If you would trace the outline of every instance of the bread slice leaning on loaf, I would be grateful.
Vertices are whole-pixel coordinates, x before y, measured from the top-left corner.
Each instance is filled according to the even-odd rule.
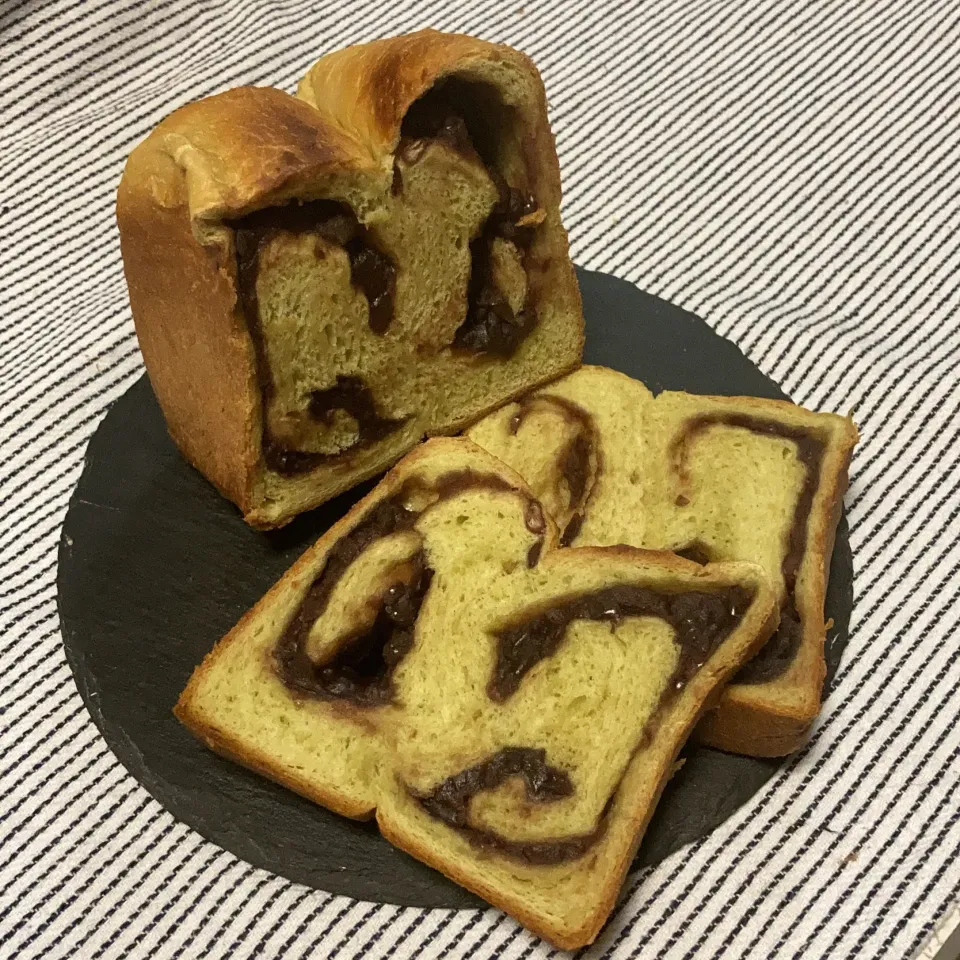
[[[655,398],[642,383],[604,367],[585,368],[489,416],[469,430],[467,436],[520,472],[563,531],[563,540],[576,546],[618,544],[673,551],[699,562],[745,560],[761,564],[777,586],[781,610],[780,628],[758,656],[727,686],[716,709],[702,719],[695,735],[703,742],[733,752],[759,756],[782,756],[803,745],[820,707],[824,673],[824,602],[833,545],[857,431],[850,418],[812,412],[786,402],[738,397],[713,397],[666,391]]]
[[[144,363],[174,439],[187,458],[259,527],[275,527],[389,466],[426,435],[454,433],[504,401],[579,365],[583,336],[580,298],[560,216],[560,177],[543,86],[533,62],[516,50],[467,37],[426,31],[342,50],[323,58],[302,81],[296,98],[273,88],[240,88],[187,105],[163,121],[130,155],[118,192],[117,215],[131,306]]]
[[[625,547],[559,549],[557,530],[519,475],[465,439],[435,439],[416,449],[300,559],[197,668],[175,709],[178,717],[210,747],[344,815],[375,818],[387,839],[495,904],[556,945],[572,949],[592,941],[608,915],[681,744],[723,684],[762,644],[777,624],[776,594],[759,566],[743,563],[696,564],[673,555]]]

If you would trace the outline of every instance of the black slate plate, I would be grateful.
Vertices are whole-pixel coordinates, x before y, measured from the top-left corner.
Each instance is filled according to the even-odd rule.
[[[89,444],[84,471],[70,504],[59,554],[59,605],[66,652],[83,699],[110,747],[145,788],[179,819],[244,860],[310,886],[362,899],[417,906],[470,907],[478,899],[383,841],[374,826],[345,820],[207,751],[176,722],[170,711],[194,666],[295,559],[299,553],[373,485],[368,483],[272,534],[257,533],[245,526],[236,510],[180,457],[169,437],[145,376],[112,407]],[[727,341],[719,337],[700,319],[617,278],[580,270],[579,277],[587,322],[586,361],[608,365],[645,381],[651,388],[783,398],[783,392]],[[690,746],[682,770],[671,781],[640,850],[636,864],[652,864],[717,826],[771,777],[782,761],[758,760]],[[833,559],[826,613],[836,621],[827,650],[831,677],[845,645],[852,598],[852,570],[846,524],[841,523]]]

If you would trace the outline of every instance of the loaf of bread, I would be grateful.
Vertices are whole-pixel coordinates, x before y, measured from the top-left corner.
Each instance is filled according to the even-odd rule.
[[[375,818],[387,839],[497,905],[558,946],[572,949],[593,940],[611,908],[680,746],[723,682],[744,664],[775,628],[778,610],[774,589],[760,567],[746,563],[697,564],[676,556],[626,547],[558,549],[558,530],[519,476],[466,439],[435,439],[419,447],[306,553],[198,667],[176,707],[177,716],[211,748],[344,815]]]
[[[519,471],[560,527],[563,541],[577,546],[619,544],[672,551],[695,561],[742,560],[761,564],[776,584],[781,606],[780,626],[771,640],[726,689],[717,709],[704,717],[695,733],[701,741],[728,751],[760,756],[781,756],[803,744],[819,711],[824,673],[824,602],[834,538],[857,431],[850,418],[810,411],[785,402],[739,397],[725,398],[664,391],[656,399],[642,383],[603,367],[585,368],[491,415],[468,431],[469,438]]]
[[[174,439],[187,458],[259,527],[274,527],[386,468],[426,435],[455,432],[506,400],[578,366],[582,349],[582,317],[578,290],[560,217],[560,177],[542,83],[530,59],[509,48],[466,37],[425,31],[350,48],[324,57],[302,81],[296,98],[273,88],[239,88],[185,106],[163,121],[129,157],[118,192],[117,219],[133,317],[146,368]]]

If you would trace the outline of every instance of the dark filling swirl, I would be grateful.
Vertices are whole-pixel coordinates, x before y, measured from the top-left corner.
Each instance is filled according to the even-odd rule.
[[[479,235],[470,244],[471,263],[466,316],[455,333],[453,346],[460,350],[506,358],[511,357],[537,324],[529,292],[522,310],[516,313],[498,282],[493,263],[494,241],[499,238],[511,241],[520,253],[526,271],[527,253],[533,241],[537,227],[520,222],[539,208],[534,195],[507,183],[496,164],[489,136],[484,136],[483,124],[478,117],[461,115],[464,90],[459,91],[456,83],[442,82],[414,103],[404,118],[398,152],[407,163],[416,161],[429,140],[439,141],[476,163],[483,165],[497,189],[498,197]],[[395,174],[393,189],[395,193],[402,191],[402,179]]]
[[[537,406],[555,410],[574,428],[574,434],[561,450],[558,460],[559,469],[567,487],[569,500],[568,507],[570,517],[561,534],[560,542],[562,546],[570,546],[580,533],[584,519],[586,507],[602,469],[601,451],[595,424],[589,413],[578,405],[562,397],[548,394],[536,394],[521,400],[508,425],[509,432],[515,436],[528,415]],[[591,478],[591,458],[594,462],[594,470]]]
[[[730,413],[702,414],[690,420],[672,445],[672,458],[682,481],[686,485],[685,455],[688,443],[692,437],[713,425],[721,425],[745,429],[757,434],[781,438],[796,444],[798,459],[804,470],[802,485],[795,505],[781,568],[785,591],[779,628],[756,656],[743,666],[734,679],[736,683],[757,684],[775,680],[787,671],[795,659],[803,638],[802,618],[796,606],[796,581],[807,545],[809,519],[820,476],[825,447],[823,441],[803,428],[744,414]],[[684,496],[677,503],[682,506],[689,502]]]
[[[666,682],[655,709],[634,747],[634,753],[648,743],[664,709],[739,624],[754,596],[742,587],[731,587],[712,592],[672,594],[632,585],[620,585],[562,601],[499,632],[497,662],[488,689],[491,698],[501,703],[516,691],[523,676],[540,660],[556,653],[573,619],[605,620],[614,624],[629,616],[654,616],[672,625],[679,650],[678,662]],[[549,865],[572,861],[584,856],[605,834],[620,782],[615,786],[594,829],[588,833],[536,841],[516,841],[470,823],[469,802],[480,792],[496,789],[511,777],[522,777],[528,802],[549,803],[575,795],[574,785],[566,771],[547,765],[544,750],[525,747],[506,747],[487,760],[446,778],[429,793],[412,794],[425,812],[456,830],[475,846],[530,865]]]
[[[493,674],[488,686],[488,695],[496,702],[504,702],[518,689],[523,678],[535,665],[558,650],[573,620],[608,621],[615,625],[629,617],[654,617],[664,620],[673,628],[679,651],[678,663],[668,685],[674,693],[681,689],[737,625],[752,600],[752,595],[741,587],[730,587],[716,592],[696,591],[675,594],[626,583],[556,602],[497,631],[497,656]]]
[[[229,223],[235,232],[238,294],[255,350],[258,380],[264,412],[275,395],[276,389],[268,359],[260,314],[257,283],[261,250],[280,232],[315,234],[344,248],[350,260],[352,283],[365,294],[369,307],[369,326],[377,334],[385,333],[392,321],[396,270],[391,258],[375,245],[369,233],[346,204],[328,200],[317,200],[264,209]],[[345,451],[332,454],[291,449],[271,435],[265,416],[262,445],[265,462],[270,469],[288,476],[305,472],[376,442],[398,428],[404,422],[380,416],[370,390],[358,376],[338,376],[336,386],[312,393],[308,412],[315,419],[328,423],[335,410],[342,409],[357,421],[357,440]]]
[[[427,813],[459,832],[474,845],[531,865],[549,865],[570,861],[582,856],[601,838],[607,827],[606,810],[596,829],[586,834],[533,841],[509,840],[492,831],[471,825],[469,813],[470,801],[479,793],[495,789],[512,777],[521,777],[527,798],[532,803],[549,803],[572,796],[575,790],[567,772],[546,764],[545,750],[526,747],[505,747],[485,761],[447,778],[428,794],[413,796]]]
[[[317,664],[306,654],[307,639],[314,624],[326,611],[334,588],[357,558],[378,539],[412,529],[423,512],[406,506],[416,496],[425,497],[431,506],[471,489],[514,490],[513,486],[500,476],[467,469],[449,472],[428,483],[416,477],[409,479],[396,495],[376,503],[353,529],[338,539],[329,551],[323,569],[314,580],[278,640],[272,656],[278,677],[297,695],[350,702],[359,707],[381,706],[394,700],[393,672],[412,646],[416,620],[433,575],[421,550],[413,559],[414,575],[387,588],[372,626],[342,640],[328,662]],[[546,525],[538,503],[529,499],[525,508],[526,526],[533,533],[542,535]]]

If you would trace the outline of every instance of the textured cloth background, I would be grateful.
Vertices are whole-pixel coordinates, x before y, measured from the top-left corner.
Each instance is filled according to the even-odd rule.
[[[960,896],[960,635],[956,624],[960,586],[960,242],[960,113],[957,3],[932,0],[541,3],[524,0],[377,0],[370,2],[162,0],[0,0],[0,444],[0,954],[4,957],[307,957],[544,958],[554,953],[498,912],[423,911],[356,902],[303,888],[243,863],[173,820],[113,759],[82,705],[63,654],[55,607],[58,535],[89,439],[107,408],[143,372],[126,298],[112,210],[126,153],[175,105],[240,84],[272,84],[288,90],[319,54],[342,45],[428,25],[512,43],[534,56],[546,81],[565,182],[565,217],[577,263],[619,275],[706,318],[800,402],[824,410],[854,411],[862,432],[847,500],[856,573],[852,637],[837,683],[810,745],[716,833],[629,881],[625,898],[591,956],[691,958],[911,957]]]

